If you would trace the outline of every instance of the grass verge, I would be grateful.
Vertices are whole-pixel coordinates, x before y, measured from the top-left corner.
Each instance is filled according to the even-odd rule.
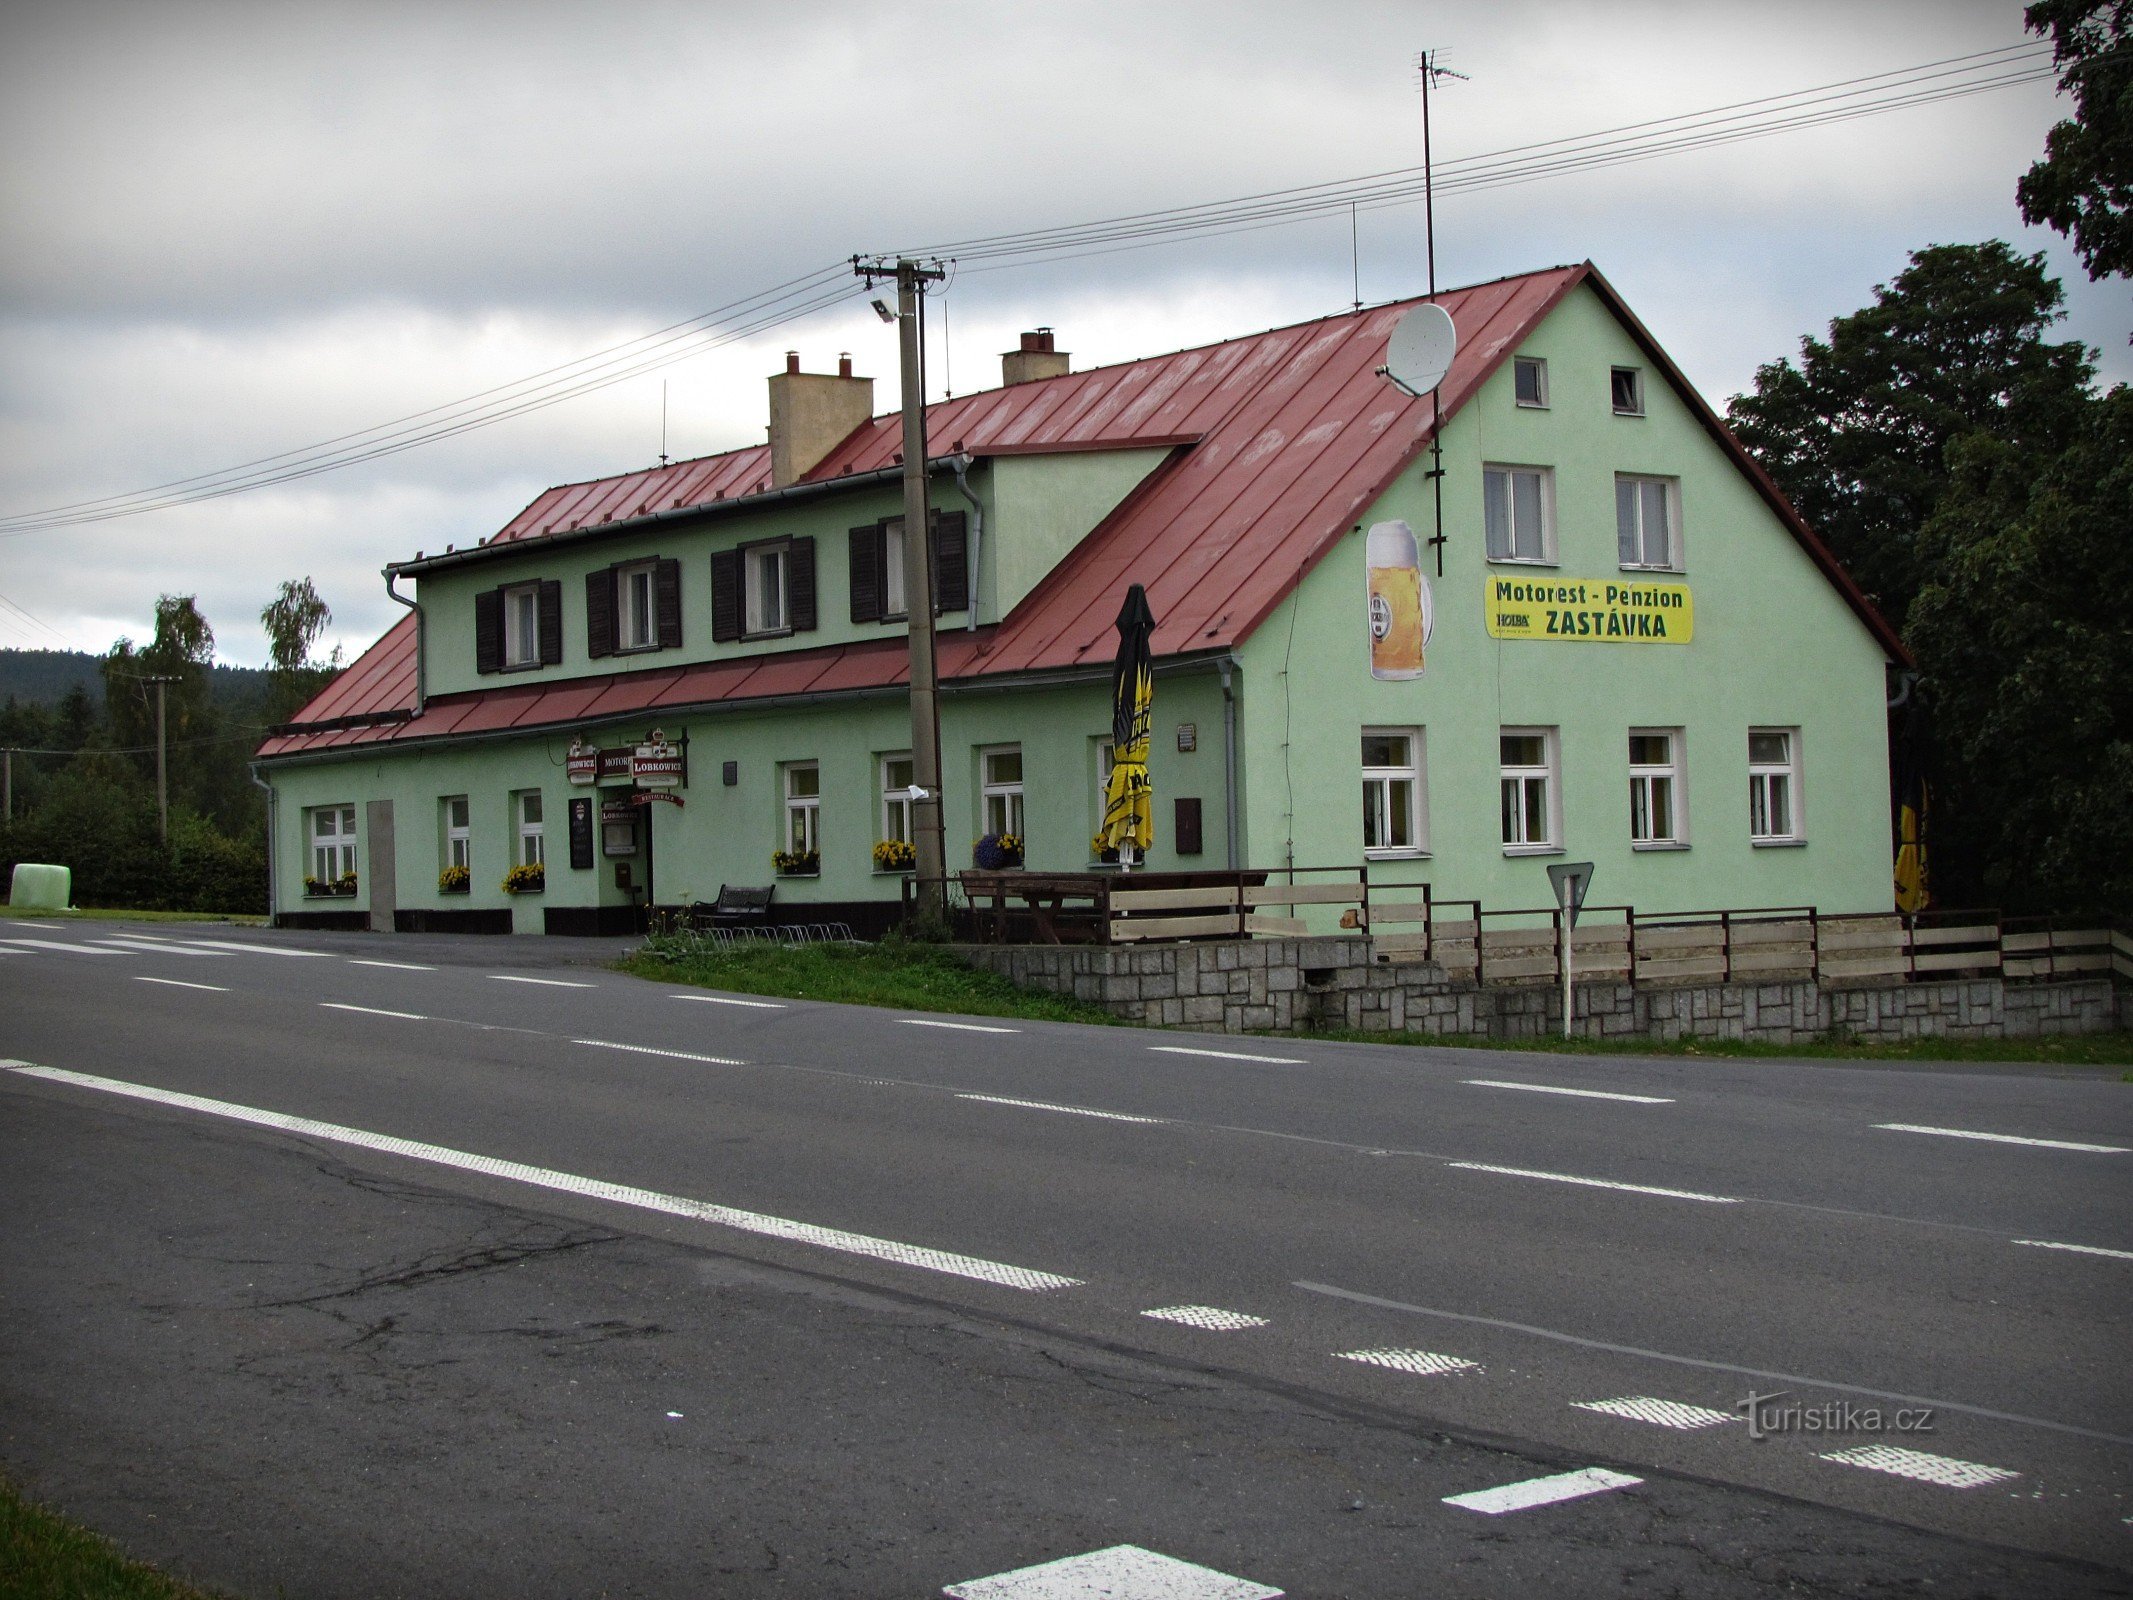
[[[244,926],[265,926],[268,919],[263,915],[203,912],[134,910],[99,908],[72,908],[56,911],[0,905],[0,918],[25,918],[35,920],[102,920],[177,923],[219,923]]]
[[[2096,1034],[1982,1039],[1927,1038],[1889,1042],[1830,1035],[1808,1042],[1781,1044],[1710,1038],[1661,1040],[1640,1037],[1597,1040],[1575,1038],[1500,1039],[1413,1033],[1377,1033],[1348,1030],[1315,1030],[1303,1035],[1268,1035],[1367,1043],[1588,1055],[1622,1055],[1700,1058],[1828,1059],[1942,1062],[2019,1062],[2051,1065],[2102,1066],[2133,1064],[2133,1033],[2122,1031]]]
[[[173,1579],[154,1568],[125,1559],[109,1541],[74,1524],[23,1496],[12,1483],[0,1478],[0,1591],[12,1600],[218,1600],[214,1594]]]
[[[763,941],[683,954],[667,954],[648,948],[618,962],[620,970],[655,981],[750,993],[938,1013],[1116,1025],[1123,1021],[1102,1008],[1064,996],[1019,990],[1006,978],[974,969],[943,949],[891,939],[878,944],[780,946]]]

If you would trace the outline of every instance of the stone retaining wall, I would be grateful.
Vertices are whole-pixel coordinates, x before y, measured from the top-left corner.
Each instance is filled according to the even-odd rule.
[[[970,946],[960,952],[975,966],[1000,973],[1021,987],[1072,995],[1129,1020],[1221,1032],[1288,1031],[1311,1027],[1517,1039],[1561,1034],[1561,988],[1543,985],[1481,985],[1451,978],[1435,964],[1377,962],[1368,938],[1276,939],[1129,946]],[[1589,983],[1576,986],[1572,1031],[1587,1037],[1724,1038],[1789,1044],[1839,1030],[1864,1039],[1958,1038],[2090,1033],[2133,1027],[2133,988],[2117,991],[2110,979],[2009,983],[1995,976],[1919,983],[1887,982],[1848,987],[1803,981],[1672,986]]]

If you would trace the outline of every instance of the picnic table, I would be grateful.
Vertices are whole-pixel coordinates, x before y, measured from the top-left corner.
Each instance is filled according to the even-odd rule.
[[[973,914],[975,939],[982,943],[1102,943],[1110,941],[1111,895],[1114,890],[1193,889],[1211,884],[1264,883],[1264,871],[1244,873],[1222,871],[1158,872],[1076,871],[1054,872],[1009,869],[961,871],[956,875]]]

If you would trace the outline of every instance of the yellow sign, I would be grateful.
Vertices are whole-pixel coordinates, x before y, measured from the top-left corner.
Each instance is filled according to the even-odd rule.
[[[1541,579],[1492,576],[1485,581],[1486,630],[1492,638],[1515,639],[1686,644],[1694,637],[1692,592],[1687,584],[1581,579]]]

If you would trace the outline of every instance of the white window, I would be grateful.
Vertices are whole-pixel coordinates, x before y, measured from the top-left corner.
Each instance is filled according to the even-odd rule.
[[[1611,369],[1611,393],[1612,409],[1616,415],[1642,416],[1645,410],[1641,368],[1616,366]]]
[[[915,844],[913,803],[906,792],[915,782],[913,757],[908,753],[882,755],[879,765],[882,796],[881,839]]]
[[[784,768],[785,850],[796,856],[811,856],[819,853],[819,834],[820,770],[817,762],[788,763]]]
[[[1023,761],[1021,746],[1015,745],[985,749],[981,753],[981,811],[985,833],[1022,835],[1024,814]]]
[[[1492,561],[1553,562],[1554,556],[1552,501],[1552,473],[1546,468],[1501,466],[1487,466],[1484,470],[1484,500],[1487,558]]]
[[[1617,511],[1619,564],[1623,567],[1677,571],[1682,565],[1677,513],[1678,491],[1677,480],[1620,474],[1615,478]]]
[[[516,864],[524,866],[543,866],[545,862],[543,796],[540,790],[519,791],[514,798],[517,844]]]
[[[1500,799],[1502,843],[1507,853],[1533,853],[1559,848],[1558,787],[1556,772],[1557,732],[1553,727],[1501,728],[1500,733]]]
[[[1095,757],[1095,783],[1093,821],[1090,831],[1092,844],[1107,814],[1110,782],[1116,759],[1115,741],[1107,736],[1093,741]],[[1098,860],[1116,862],[1116,851],[1104,853]]]
[[[783,542],[749,547],[745,551],[745,608],[744,631],[749,634],[767,634],[785,630],[789,625],[787,581],[788,546]]]
[[[330,883],[357,871],[356,806],[350,804],[315,808],[311,813],[311,841],[312,877],[323,883]]]
[[[1630,830],[1633,845],[1655,846],[1678,845],[1685,842],[1684,791],[1681,769],[1682,731],[1678,729],[1631,729],[1628,736],[1630,787]]]
[[[882,613],[885,619],[906,616],[904,522],[901,518],[892,520],[887,524],[883,542],[883,586]]]
[[[656,562],[646,562],[623,568],[617,575],[617,644],[622,651],[654,648],[659,641],[656,607]]]
[[[540,654],[538,584],[528,584],[505,589],[503,595],[504,631],[504,666],[519,667],[539,664]]]
[[[1543,358],[1519,357],[1514,359],[1514,384],[1516,405],[1527,408],[1546,408],[1548,404],[1547,362]]]
[[[1420,856],[1427,851],[1426,814],[1422,732],[1418,729],[1377,729],[1364,729],[1361,738],[1363,810],[1363,840],[1366,857]]]
[[[443,801],[446,866],[466,868],[471,866],[470,843],[471,839],[469,798],[464,795],[449,797]]]
[[[1751,840],[1756,843],[1791,843],[1801,839],[1799,776],[1799,729],[1755,728],[1749,731],[1749,759]]]

